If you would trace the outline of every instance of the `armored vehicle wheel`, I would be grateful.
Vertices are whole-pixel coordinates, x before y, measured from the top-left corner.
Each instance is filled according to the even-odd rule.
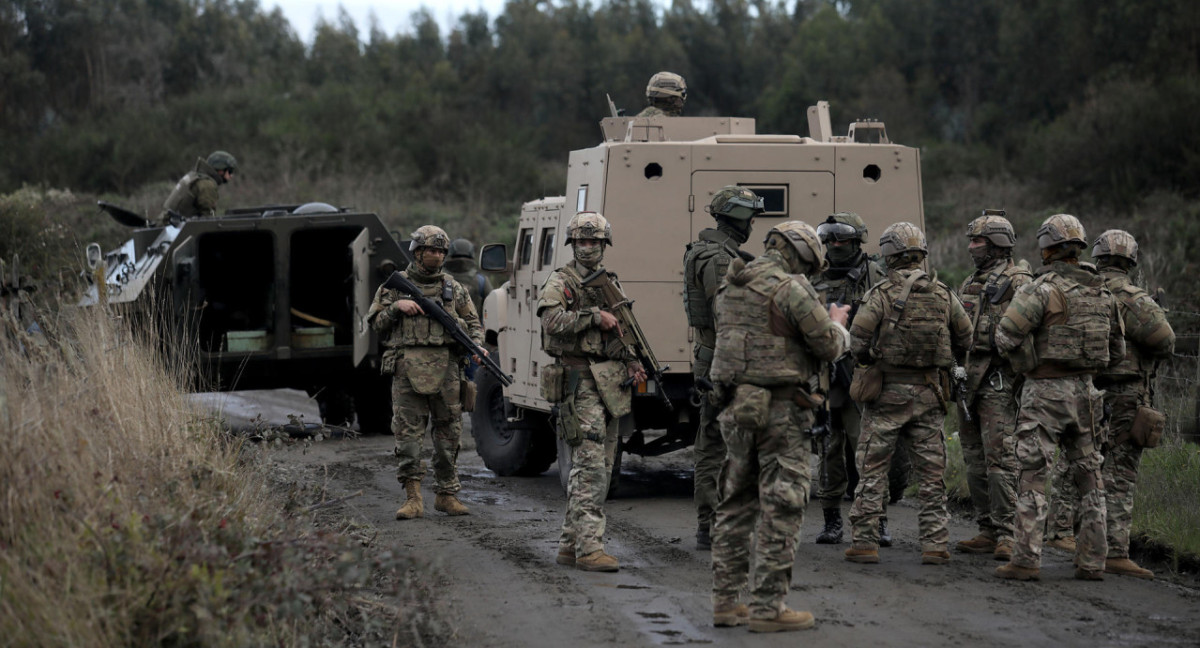
[[[572,464],[568,447],[564,441],[557,439],[558,459],[557,463],[559,471],[560,483],[565,494],[567,490],[567,483]],[[610,475],[607,498],[614,498],[620,482],[620,473],[623,453],[622,448],[622,443],[619,442],[615,453],[612,471]]]
[[[539,475],[547,470],[555,458],[555,445],[551,428],[545,414],[531,410],[525,410],[523,421],[508,422],[507,410],[508,404],[503,392],[503,386],[489,371],[481,370],[476,373],[477,394],[476,407],[471,416],[472,435],[475,439],[477,451],[488,468],[500,476],[532,476]]]

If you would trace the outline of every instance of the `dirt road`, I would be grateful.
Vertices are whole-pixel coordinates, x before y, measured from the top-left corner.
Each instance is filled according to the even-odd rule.
[[[1021,583],[996,580],[992,558],[956,555],[948,566],[920,566],[915,510],[904,501],[889,511],[896,546],[881,550],[881,565],[853,565],[842,560],[844,547],[813,544],[822,512],[815,503],[808,510],[794,572],[788,605],[813,612],[818,623],[812,632],[752,636],[744,629],[711,628],[709,553],[695,550],[688,452],[651,460],[626,456],[618,497],[608,503],[607,550],[622,561],[619,574],[589,574],[554,563],[564,503],[555,468],[539,478],[496,478],[475,454],[468,430],[460,457],[461,498],[473,511],[468,517],[449,518],[431,511],[422,519],[397,523],[392,516],[402,499],[389,437],[333,440],[275,451],[277,461],[319,482],[327,480],[330,499],[363,489],[365,495],[347,501],[348,513],[378,527],[380,547],[397,546],[426,556],[443,570],[457,630],[455,645],[504,647],[717,644],[733,646],[793,646],[800,641],[822,646],[1125,646],[1200,645],[1200,591],[1196,576],[1166,576],[1152,582],[1112,576],[1102,583],[1074,581],[1071,556],[1048,549],[1040,582]],[[298,392],[275,392],[199,396],[234,422],[256,417],[282,425],[290,414],[303,414],[305,422],[318,420],[314,404]],[[951,523],[951,539],[971,537],[975,528],[957,515]],[[426,503],[432,503],[431,479],[425,481]]]

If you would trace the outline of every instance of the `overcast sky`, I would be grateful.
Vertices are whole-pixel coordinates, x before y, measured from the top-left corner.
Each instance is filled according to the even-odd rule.
[[[302,40],[310,43],[318,16],[323,16],[325,20],[335,23],[339,13],[339,6],[344,7],[354,21],[363,39],[367,37],[369,25],[369,15],[374,12],[383,31],[389,35],[399,32],[411,32],[410,15],[425,5],[441,26],[443,36],[462,13],[484,9],[492,20],[500,14],[505,4],[504,0],[438,0],[434,3],[427,0],[326,0],[263,0],[262,6],[269,9],[274,5],[280,8]]]

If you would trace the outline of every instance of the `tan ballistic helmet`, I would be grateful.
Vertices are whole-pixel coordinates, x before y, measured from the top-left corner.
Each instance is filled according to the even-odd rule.
[[[576,240],[590,239],[599,240],[610,246],[613,242],[611,226],[601,213],[587,211],[578,213],[569,221],[566,231],[566,245],[570,245]]]
[[[1137,264],[1138,245],[1134,237],[1129,233],[1122,230],[1113,229],[1103,232],[1094,243],[1091,254],[1094,259],[1103,256],[1117,256],[1130,260],[1133,265]]]
[[[986,239],[997,247],[1006,248],[1011,248],[1015,246],[1015,232],[1010,222],[1005,218],[1006,214],[1005,210],[985,209],[980,217],[973,220],[968,224],[966,234],[967,238],[981,237]]]
[[[1039,248],[1044,249],[1064,243],[1077,243],[1081,248],[1086,246],[1086,233],[1082,224],[1075,216],[1067,214],[1055,214],[1045,221],[1037,233]]]
[[[768,244],[773,234],[778,234],[789,242],[803,261],[810,264],[817,272],[822,272],[828,268],[828,262],[825,256],[825,247],[820,240],[815,229],[805,222],[799,221],[788,221],[779,224],[769,230],[763,244]]]
[[[682,102],[687,100],[687,89],[686,82],[682,76],[668,71],[661,71],[652,76],[646,89],[646,99],[649,104],[655,99],[678,98]]]
[[[445,251],[449,249],[450,240],[446,232],[439,227],[431,225],[426,225],[417,229],[411,236],[410,251],[415,251],[421,247],[428,247]]]
[[[900,222],[891,225],[885,229],[879,241],[882,255],[886,257],[913,251],[918,251],[927,254],[928,250],[924,234],[916,225],[906,222]]]

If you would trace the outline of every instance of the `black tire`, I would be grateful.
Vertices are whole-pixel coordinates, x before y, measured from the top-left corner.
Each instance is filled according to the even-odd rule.
[[[499,476],[535,476],[544,473],[554,461],[556,452],[552,430],[545,414],[527,409],[523,420],[511,423],[507,419],[507,400],[503,392],[503,386],[496,377],[486,370],[481,370],[476,373],[477,396],[475,410],[471,413],[472,432],[478,453],[487,467]]]
[[[910,483],[911,475],[911,458],[909,452],[908,444],[904,442],[898,442],[895,449],[888,473],[889,495],[889,503],[894,504],[902,500]]]
[[[556,439],[560,483],[564,493],[567,493],[567,485],[572,464],[568,447],[564,440]],[[619,438],[614,457],[613,467],[609,479],[609,485],[605,499],[614,499],[619,486],[623,452],[623,439]]]
[[[373,376],[361,380],[354,391],[354,403],[360,434],[391,434],[391,421],[393,413],[391,399],[391,376]]]
[[[354,422],[355,416],[354,401],[349,392],[342,388],[329,386],[319,390],[315,397],[317,401],[322,422],[327,425],[333,426],[348,427]]]

